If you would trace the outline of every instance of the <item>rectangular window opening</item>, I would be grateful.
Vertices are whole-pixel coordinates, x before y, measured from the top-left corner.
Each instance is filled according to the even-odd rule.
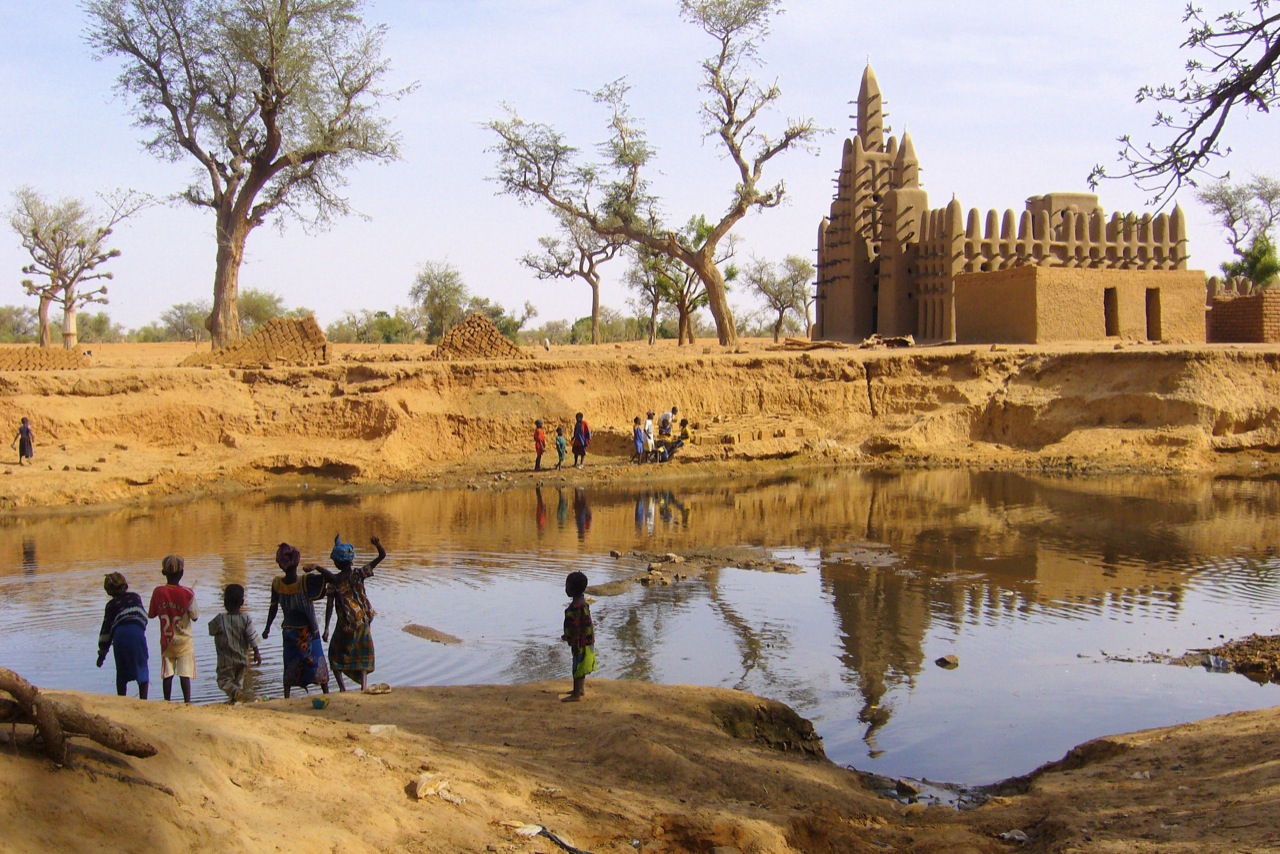
[[[1118,314],[1118,292],[1116,288],[1105,288],[1104,293],[1104,313],[1105,333],[1106,337],[1116,337],[1120,335],[1120,328]]]
[[[1160,288],[1147,288],[1146,293],[1146,336],[1148,341],[1163,341],[1162,331],[1160,293]]]

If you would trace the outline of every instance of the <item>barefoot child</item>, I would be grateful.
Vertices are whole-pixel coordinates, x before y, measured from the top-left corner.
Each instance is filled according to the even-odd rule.
[[[583,572],[576,571],[569,574],[566,579],[565,592],[572,599],[565,611],[563,640],[568,643],[573,657],[573,687],[571,693],[563,699],[567,701],[581,700],[585,693],[585,677],[596,669],[596,657],[594,647],[594,628],[589,606],[585,599],[585,592],[589,581]]]
[[[320,575],[311,573],[316,569],[311,564],[303,568],[305,575],[299,576],[300,551],[286,543],[280,543],[275,559],[284,574],[273,581],[268,615],[262,637],[267,638],[278,611],[282,612],[283,666],[283,696],[289,699],[292,686],[306,689],[316,683],[326,695],[329,690],[329,670],[314,609],[314,601],[325,596],[325,579]]]
[[[254,628],[250,617],[242,612],[245,596],[244,586],[231,583],[224,588],[224,605],[226,613],[215,616],[208,626],[209,635],[214,636],[217,658],[216,674],[218,687],[226,693],[230,704],[234,704],[244,692],[245,674],[248,664],[248,653],[251,648],[255,665],[261,665],[261,659]]]
[[[11,444],[11,448],[17,447],[19,455],[19,466],[33,460],[34,452],[34,434],[31,428],[27,417],[22,417],[18,432]]]
[[[128,592],[127,581],[121,573],[113,572],[104,577],[104,589],[111,598],[106,607],[99,639],[97,667],[102,667],[109,649],[114,646],[117,695],[125,696],[128,682],[138,682],[139,698],[147,700],[149,685],[148,652],[145,633],[148,617],[138,593]]]
[[[539,419],[535,421],[534,441],[535,455],[535,471],[540,471],[542,468],[542,458],[546,448],[546,438],[542,420]]]
[[[556,470],[561,470],[568,450],[567,443],[564,434],[564,430],[563,426],[557,426],[556,430],[555,445],[558,458],[556,466]]]
[[[326,610],[324,639],[328,641],[330,621],[336,606],[338,614],[337,624],[329,650],[329,661],[340,691],[345,692],[344,673],[359,682],[362,691],[368,691],[367,675],[375,670],[375,651],[371,631],[371,623],[376,614],[368,601],[364,582],[386,555],[378,537],[371,537],[370,541],[379,553],[370,563],[354,568],[355,550],[353,545],[341,542],[340,537],[335,535],[335,544],[330,557],[339,572],[335,573],[321,567],[315,567],[328,581],[332,595]]]
[[[193,590],[179,584],[184,572],[184,561],[179,555],[167,555],[162,562],[162,570],[167,582],[153,590],[147,616],[160,619],[163,694],[166,701],[171,699],[173,676],[179,676],[184,703],[191,703],[191,680],[195,674],[194,646],[190,624],[199,618]]]
[[[589,444],[592,437],[591,431],[582,413],[578,412],[575,416],[575,422],[572,435],[572,447],[574,458],[574,467],[579,468],[583,467]]]

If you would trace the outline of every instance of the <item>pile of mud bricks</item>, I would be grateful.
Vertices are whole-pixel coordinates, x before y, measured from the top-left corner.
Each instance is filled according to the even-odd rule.
[[[0,371],[35,371],[68,370],[90,367],[88,359],[80,349],[67,350],[61,347],[53,348],[43,348],[34,346],[0,348]]]
[[[313,315],[303,318],[275,318],[270,320],[251,335],[237,340],[217,350],[192,354],[180,364],[184,367],[214,366],[233,367],[267,367],[275,365],[296,366],[322,365],[328,363],[328,342]]]
[[[441,360],[515,359],[533,358],[531,354],[524,351],[504,336],[487,318],[480,314],[473,314],[461,323],[451,328],[443,337],[436,349],[434,357]]]

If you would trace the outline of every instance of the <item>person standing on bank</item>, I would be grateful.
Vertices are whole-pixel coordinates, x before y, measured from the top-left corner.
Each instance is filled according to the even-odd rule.
[[[573,571],[566,577],[565,592],[572,600],[565,610],[563,640],[569,645],[572,656],[573,688],[563,701],[580,701],[585,695],[585,677],[596,669],[596,656],[594,646],[594,627],[589,605],[584,597],[588,583],[587,575],[579,571]]]
[[[584,464],[588,446],[591,439],[591,431],[582,412],[578,412],[575,416],[572,438],[572,446],[575,468],[582,468]]]
[[[534,441],[535,455],[535,465],[534,470],[538,471],[542,470],[542,458],[545,451],[547,443],[542,420],[539,419],[535,421]]]
[[[19,455],[19,465],[27,464],[23,461],[32,461],[34,454],[34,434],[31,428],[27,417],[22,417],[19,429],[10,447],[17,448]]]

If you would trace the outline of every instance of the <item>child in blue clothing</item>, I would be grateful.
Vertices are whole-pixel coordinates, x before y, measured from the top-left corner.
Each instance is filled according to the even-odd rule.
[[[139,595],[128,591],[128,584],[122,573],[114,572],[104,576],[104,589],[111,598],[106,607],[99,639],[97,667],[102,667],[109,649],[114,647],[117,695],[126,696],[128,682],[138,682],[139,699],[147,699],[149,686],[148,650],[145,632],[148,619],[147,612]]]
[[[638,415],[633,420],[633,431],[634,453],[631,459],[631,463],[641,463],[645,460],[646,452],[646,437]]]
[[[556,469],[561,470],[567,453],[568,447],[564,434],[564,428],[559,425],[556,429],[555,445],[558,457]]]

